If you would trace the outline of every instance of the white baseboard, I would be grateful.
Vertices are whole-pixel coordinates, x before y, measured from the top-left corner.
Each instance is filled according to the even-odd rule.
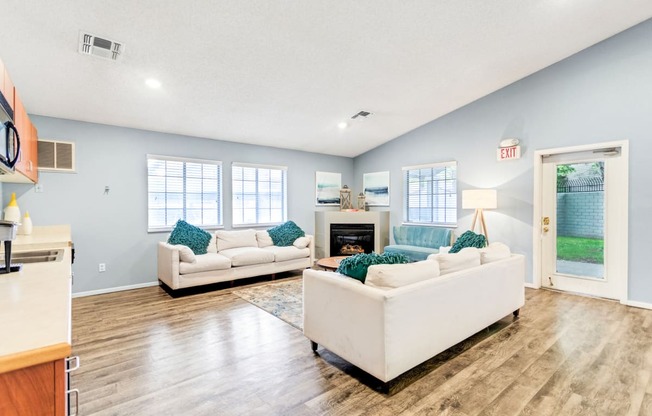
[[[157,282],[151,282],[132,285],[109,288],[90,291],[73,293],[72,296],[73,298],[90,296],[110,293],[129,290],[142,288],[147,287],[158,286],[160,282],[156,281]]]
[[[527,288],[535,289],[539,289],[541,287],[536,286],[534,283],[524,282],[524,286]]]
[[[650,303],[635,301],[627,300],[623,300],[622,302],[621,300],[621,304],[628,306],[646,309],[651,309],[652,311],[652,304]]]

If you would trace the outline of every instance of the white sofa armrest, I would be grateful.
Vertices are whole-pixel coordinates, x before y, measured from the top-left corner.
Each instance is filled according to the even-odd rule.
[[[365,371],[381,379],[385,372],[385,345],[384,341],[385,329],[383,316],[384,312],[385,293],[381,290],[367,286],[346,277],[330,272],[308,269],[303,272],[303,301],[304,336],[353,363],[366,362]]]
[[[305,234],[307,235],[305,236],[309,238],[309,243],[307,247],[308,248],[310,249],[310,265],[314,265],[315,263],[315,240],[313,235],[311,235]]]
[[[169,287],[172,289],[177,289],[180,287],[179,282],[179,249],[172,245],[165,242],[158,242],[158,253],[157,260],[158,264],[157,268],[158,272],[158,279],[165,283]]]

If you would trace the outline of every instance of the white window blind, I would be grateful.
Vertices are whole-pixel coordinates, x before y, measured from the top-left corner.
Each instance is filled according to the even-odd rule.
[[[234,226],[279,224],[286,221],[287,215],[287,167],[257,165],[234,163],[232,167],[232,186],[233,208],[232,218]]]
[[[152,155],[147,155],[148,175],[148,231],[160,231],[172,229],[178,219],[182,219],[192,224],[206,228],[214,228],[223,226],[222,215],[222,166],[221,162]]]
[[[454,226],[457,222],[457,185],[456,172],[457,162],[448,162],[403,168],[404,196],[404,223],[441,225],[446,226]]]

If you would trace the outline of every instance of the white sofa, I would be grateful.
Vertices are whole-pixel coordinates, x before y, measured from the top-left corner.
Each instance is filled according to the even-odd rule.
[[[214,233],[208,247],[208,253],[195,256],[188,247],[158,242],[158,279],[172,290],[263,275],[271,275],[281,272],[311,267],[314,262],[314,247],[313,236],[307,235],[296,240],[293,246],[275,247],[267,231],[248,230],[219,230]]]
[[[505,258],[457,271],[448,264],[449,273],[423,280],[409,275],[408,284],[400,287],[380,289],[334,272],[307,270],[303,272],[304,310],[304,334],[312,343],[313,350],[321,345],[385,383],[512,313],[516,316],[524,303],[524,282],[525,266],[524,255],[508,254]],[[436,256],[422,262],[402,265],[398,269],[414,265],[422,269],[433,266],[433,276],[438,274]]]

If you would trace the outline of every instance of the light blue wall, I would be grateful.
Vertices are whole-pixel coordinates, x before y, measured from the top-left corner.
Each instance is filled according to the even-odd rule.
[[[78,292],[156,281],[156,244],[164,235],[146,233],[146,183],[145,154],[150,153],[223,160],[226,168],[232,161],[282,164],[289,166],[289,216],[311,233],[314,225],[314,174],[316,170],[343,172],[343,183],[351,184],[354,191],[362,189],[362,173],[390,170],[391,176],[391,221],[394,226],[401,222],[402,208],[401,167],[439,161],[458,160],[459,189],[490,187],[497,188],[499,209],[486,212],[490,240],[505,242],[528,258],[527,280],[531,282],[533,186],[533,151],[540,149],[627,139],[630,143],[629,257],[629,296],[631,300],[652,303],[652,286],[646,259],[652,246],[652,235],[645,226],[652,207],[652,193],[648,160],[652,149],[652,24],[650,20],[561,62],[404,135],[353,160],[292,151],[222,142],[33,116],[41,137],[77,142],[78,174],[42,174],[40,180],[46,192],[36,195],[28,185],[5,184],[1,190],[5,202],[11,192],[18,192],[20,208],[29,210],[36,225],[71,223],[78,254],[74,292]],[[499,141],[506,137],[516,137],[522,140],[523,158],[515,161],[497,162],[495,154]],[[460,210],[458,234],[469,228],[472,211]],[[229,224],[229,170],[225,168],[225,224]],[[98,262],[107,262],[107,273],[97,273]],[[104,185],[112,187],[109,195],[103,195]]]
[[[39,183],[43,185],[44,193],[34,193],[34,186],[18,184],[3,184],[2,193],[6,202],[11,192],[16,192],[21,211],[29,211],[35,225],[71,224],[77,256],[74,267],[75,279],[73,291],[80,292],[152,282],[156,282],[156,242],[166,239],[167,233],[147,233],[147,183],[146,154],[156,154],[223,161],[224,183],[224,225],[230,229],[231,219],[231,162],[261,163],[288,166],[288,216],[309,233],[314,233],[315,190],[314,171],[342,172],[343,181],[352,181],[353,159],[287,150],[159,133],[44,117],[31,116],[41,138],[76,142],[77,174],[55,173],[40,173]],[[99,274],[97,265],[102,262],[107,264],[107,271]],[[105,185],[110,187],[109,195],[104,194]]]
[[[498,210],[485,212],[491,241],[505,241],[516,251],[528,257],[528,281],[532,283],[533,167],[534,150],[628,139],[630,144],[629,257],[629,296],[631,300],[652,303],[652,281],[649,277],[649,253],[652,248],[652,234],[646,225],[652,208],[652,191],[649,159],[652,151],[652,19],[511,85],[356,158],[354,166],[355,189],[361,189],[363,173],[389,170],[391,175],[391,224],[401,223],[402,209],[401,167],[439,161],[458,160],[459,189],[492,187],[498,190]],[[521,160],[496,162],[496,150],[501,138],[514,137],[521,139],[524,151]],[[472,210],[460,210],[458,234],[470,227]]]

